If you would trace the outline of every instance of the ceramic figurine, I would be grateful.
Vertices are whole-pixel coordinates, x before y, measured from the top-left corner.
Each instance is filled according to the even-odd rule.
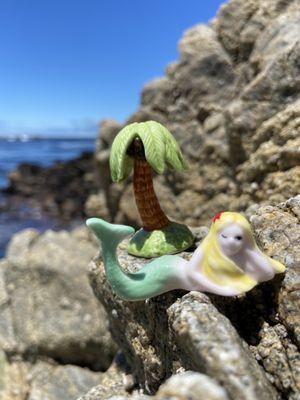
[[[208,234],[193,254],[189,262],[177,255],[168,255],[162,256],[150,262],[141,268],[138,272],[132,273],[125,272],[119,264],[116,253],[117,245],[126,237],[134,233],[134,229],[128,226],[111,224],[96,218],[92,218],[87,221],[87,225],[92,229],[102,244],[102,252],[107,278],[114,292],[123,299],[133,301],[146,299],[174,289],[193,290],[212,293],[225,296],[234,296],[248,291],[260,282],[272,279],[276,273],[281,273],[285,271],[284,265],[262,253],[259,249],[253,236],[249,222],[240,213],[228,212],[218,213],[214,218]]]
[[[174,254],[190,247],[194,241],[193,235],[187,226],[170,221],[161,209],[153,187],[152,176],[153,169],[157,174],[162,174],[166,167],[180,171],[187,170],[187,165],[184,160],[178,144],[170,132],[160,123],[153,121],[129,124],[121,130],[115,138],[110,152],[110,167],[113,182],[121,182],[127,178],[133,168],[133,185],[136,204],[144,227],[136,233],[130,241],[128,248],[128,252],[134,255],[149,258],[155,257],[166,254]]]

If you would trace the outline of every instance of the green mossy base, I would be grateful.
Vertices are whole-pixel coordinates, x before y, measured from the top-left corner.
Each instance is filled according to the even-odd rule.
[[[192,233],[186,225],[180,224],[172,221],[167,227],[161,230],[147,231],[143,229],[137,231],[130,241],[127,249],[128,253],[138,257],[151,258],[157,257],[168,254],[174,254],[182,251],[188,248],[193,244],[195,239]]]

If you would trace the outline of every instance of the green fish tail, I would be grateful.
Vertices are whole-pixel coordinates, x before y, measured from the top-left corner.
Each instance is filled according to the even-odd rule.
[[[93,231],[102,244],[102,255],[107,278],[114,292],[123,299],[133,301],[143,300],[166,292],[173,289],[181,287],[177,277],[181,275],[179,270],[182,259],[180,257],[172,255],[166,255],[158,258],[152,261],[135,273],[129,273],[124,271],[118,262],[117,253],[117,246],[124,238],[134,233],[134,229],[128,226],[122,225],[111,224],[101,219],[95,218],[91,218],[86,221],[88,227]]]

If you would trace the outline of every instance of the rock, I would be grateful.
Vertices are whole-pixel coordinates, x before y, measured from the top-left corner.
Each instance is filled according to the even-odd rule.
[[[154,176],[155,183],[158,187],[162,207],[172,219],[185,222],[193,226],[207,224],[214,214],[229,207],[234,211],[244,211],[252,204],[270,201],[278,202],[299,194],[299,108],[300,96],[299,61],[300,5],[297,0],[232,0],[221,7],[217,17],[207,25],[199,24],[186,31],[179,42],[179,60],[166,67],[166,75],[146,84],[141,93],[141,104],[125,123],[155,119],[167,126],[179,143],[190,165],[189,174],[181,174],[168,171],[161,177]],[[20,166],[11,176],[8,191],[10,195],[5,207],[9,209],[21,196],[49,213],[65,222],[85,215],[106,218],[113,222],[130,223],[138,228],[140,221],[134,205],[130,179],[121,185],[112,183],[109,168],[109,153],[112,142],[119,130],[124,126],[108,118],[101,123],[94,156],[89,154],[67,163],[60,163],[48,169],[30,165]],[[189,207],[191,198],[194,207]]]
[[[9,186],[3,191],[6,195],[4,208],[7,212],[13,210],[19,204],[21,200],[28,202],[30,206],[38,209],[50,216],[68,222],[73,219],[84,216],[84,205],[89,195],[93,193],[96,189],[94,173],[95,164],[92,153],[83,153],[81,156],[73,160],[65,162],[56,162],[52,167],[42,167],[25,163],[18,166],[16,170],[11,172],[9,176]]]
[[[229,400],[225,390],[212,379],[207,376],[206,375],[189,371],[177,374],[168,379],[159,389],[155,396],[149,396],[141,394],[133,393],[130,394],[124,391],[124,384],[119,372],[114,365],[104,374],[105,378],[102,379],[102,383],[88,392],[87,394],[79,398],[78,400],[97,400],[101,398],[103,400],[123,400],[127,399],[134,400],[165,400],[169,399],[180,400]],[[110,396],[115,393],[116,395]]]
[[[148,393],[154,394],[166,379],[180,370],[190,370],[206,375],[206,379],[213,379],[218,387],[222,387],[225,397],[251,400],[286,398],[290,400],[296,400],[300,389],[299,316],[300,242],[300,195],[278,205],[249,207],[247,214],[251,222],[258,242],[263,251],[287,265],[286,275],[260,285],[247,294],[234,298],[225,298],[193,292],[187,294],[183,291],[173,291],[146,301],[134,302],[126,302],[115,296],[106,280],[101,257],[91,263],[90,280],[96,296],[107,311],[113,337],[125,355],[132,369],[137,384]],[[121,244],[119,250],[119,259],[125,269],[131,271],[138,270],[147,260],[133,258],[127,254],[125,245]],[[208,231],[203,228],[193,232],[198,236],[197,244]],[[186,252],[181,255],[188,259],[192,253]]]
[[[115,346],[111,339],[107,326],[106,315],[103,308],[99,308],[90,288],[86,274],[86,265],[95,253],[96,248],[86,229],[82,227],[69,233],[65,231],[55,232],[51,231],[41,234],[31,229],[21,232],[14,236],[8,248],[6,259],[0,263],[0,299],[1,303],[0,314],[0,347],[9,355],[19,355],[33,361],[42,356],[50,357],[60,362],[76,364],[98,370],[104,370],[108,368],[115,352]]]
[[[226,209],[246,212],[250,219],[259,243],[265,252],[286,264],[288,268],[285,276],[259,286],[246,295],[232,299],[175,291],[144,302],[128,303],[115,297],[106,281],[101,258],[92,263],[90,279],[94,292],[106,310],[112,335],[130,363],[137,385],[147,393],[178,393],[186,385],[201,396],[201,385],[212,388],[223,397],[245,399],[279,399],[298,400],[300,388],[299,359],[300,332],[299,221],[300,155],[299,151],[300,81],[300,3],[296,0],[230,0],[208,26],[198,25],[188,30],[179,43],[179,59],[167,67],[165,76],[148,83],[142,91],[140,107],[128,118],[127,123],[154,119],[166,125],[178,141],[191,168],[187,175],[168,171],[162,176],[155,176],[154,181],[162,207],[170,218],[198,227],[209,222],[214,214]],[[8,365],[16,381],[24,382],[18,396],[25,400],[30,394],[26,374],[36,368],[36,383],[43,374],[38,369],[51,371],[58,379],[49,380],[48,391],[55,393],[60,375],[72,391],[77,383],[69,380],[83,366],[99,369],[107,369],[115,350],[107,330],[103,307],[95,303],[86,280],[84,266],[95,252],[95,248],[82,231],[39,234],[30,230],[14,238],[5,260],[0,263],[0,344],[7,358],[0,365]],[[45,170],[35,166],[23,166],[11,175],[10,202],[16,196],[36,198],[51,215],[69,220],[85,214],[102,217],[111,221],[139,226],[140,222],[134,204],[130,179],[121,185],[112,184],[109,169],[109,149],[116,134],[124,126],[107,119],[101,125],[94,156],[87,155],[67,164],[61,163]],[[101,384],[83,400],[115,396],[128,397],[119,378],[112,378],[111,383]],[[129,257],[121,245],[119,254],[125,269],[138,269],[145,261]],[[71,367],[55,366],[40,357],[50,357],[58,362],[79,364]],[[193,375],[176,376],[162,387],[166,379],[177,372],[192,369]],[[198,231],[198,241],[206,232],[205,228]],[[41,381],[35,390],[45,390]],[[192,254],[185,252],[183,256],[187,258]]]
[[[28,363],[20,361],[13,361],[9,363],[2,349],[0,352],[1,364],[1,369],[0,398],[3,400],[27,400],[30,389],[29,376],[29,371],[30,367]]]
[[[99,383],[103,378],[103,374],[90,371],[90,370],[69,365],[65,366],[53,366],[43,362],[39,362],[30,370],[30,391],[27,400],[34,400],[44,399],[55,400],[73,400],[84,393],[91,388]]]
[[[294,395],[290,396],[292,398],[298,398],[295,394],[299,392],[299,387],[300,359],[297,347],[289,339],[288,334],[284,326],[280,324],[278,324],[273,327],[266,323],[264,323],[260,333],[260,337],[261,339],[257,347],[257,359],[262,362],[270,380],[280,392],[284,392],[289,393],[290,389]]]
[[[225,390],[212,379],[205,375],[189,371],[188,371],[183,373],[175,375],[167,380],[159,389],[154,399],[157,400],[169,399],[180,400],[228,400],[229,398],[227,395]]]
[[[246,4],[241,0],[233,0],[222,6],[218,14],[218,17],[214,24],[221,42],[228,53],[237,61],[244,61],[248,59],[254,49],[256,43],[262,34],[280,14],[284,14],[287,7],[291,2],[276,0],[249,0]],[[263,53],[263,49],[260,51]]]
[[[117,213],[120,195],[123,185],[112,184],[109,168],[109,157],[110,147],[114,138],[122,126],[115,121],[111,120],[103,120],[100,126],[100,134],[96,141],[95,157],[96,167],[95,177],[98,185],[98,196],[101,203],[101,207],[99,210],[99,216],[103,215],[103,210],[106,209],[110,217]],[[88,213],[89,216],[95,216],[95,214]]]
[[[104,198],[104,194],[101,190],[98,194],[94,194],[90,196],[85,204],[85,211],[87,215],[92,216],[96,216],[99,218],[105,219],[109,219],[109,212],[106,203],[106,199]]]
[[[121,365],[117,363],[113,363],[109,370],[104,373],[101,382],[101,384],[95,387],[77,400],[95,400],[102,399],[100,400],[113,399],[128,399],[128,398],[132,399],[141,400],[146,399],[146,397],[134,394],[130,396],[126,389],[125,381],[126,375],[125,376],[126,369],[125,365],[121,363]]]
[[[87,391],[100,382],[105,374],[97,372],[93,372],[87,369],[76,366],[69,365],[61,366],[57,365],[50,360],[46,361],[39,361],[34,364],[19,360],[11,361],[10,363],[5,360],[5,364],[3,372],[3,379],[0,388],[0,396],[2,400],[73,400]]]
[[[154,119],[166,125],[178,141],[190,165],[189,174],[181,174],[168,171],[161,177],[154,176],[157,186],[165,190],[159,194],[162,207],[171,218],[195,226],[208,223],[214,214],[229,207],[236,211],[244,211],[252,204],[270,201],[278,202],[299,194],[299,108],[300,96],[299,59],[300,5],[297,0],[232,0],[222,6],[216,18],[206,26],[199,24],[187,30],[179,42],[179,59],[166,67],[166,75],[146,84],[142,91],[140,105],[134,114],[129,117],[126,123]],[[121,185],[112,183],[109,168],[109,153],[112,142],[119,130],[124,126],[113,120],[102,121],[94,155],[86,154],[71,162],[59,163],[48,169],[24,164],[11,174],[9,187],[7,191],[10,195],[5,207],[9,209],[24,197],[36,206],[65,222],[84,215],[104,217],[113,222],[130,223],[138,228],[140,221],[134,205],[130,179]],[[190,198],[194,204],[190,208]]]
[[[183,364],[188,365],[194,370],[199,370],[216,379],[225,387],[231,398],[248,399],[276,399],[275,393],[262,370],[255,360],[246,343],[242,341],[237,332],[228,319],[221,314],[207,298],[207,296],[196,293],[190,293],[171,306],[168,311],[170,324],[174,333],[174,339],[178,347],[179,352],[183,355]]]
[[[215,213],[228,208],[234,211],[245,211],[251,204],[283,201],[298,194],[300,185],[299,174],[300,157],[299,150],[299,84],[299,63],[300,47],[298,39],[300,30],[300,3],[296,0],[254,0],[248,1],[232,0],[221,7],[216,19],[207,26],[197,25],[186,31],[179,43],[180,58],[166,68],[165,76],[148,83],[142,91],[140,105],[136,112],[128,118],[127,123],[154,119],[166,125],[178,141],[190,165],[190,170],[186,175],[169,171],[159,177],[154,177],[162,207],[171,218],[195,226],[207,223]],[[130,206],[134,203],[130,180],[121,185],[111,184],[108,161],[110,144],[121,126],[111,121],[101,124],[95,160],[101,160],[101,181],[98,188],[105,199],[110,221],[140,226],[139,218],[135,208]]]
[[[300,245],[300,230],[299,226],[300,214],[300,195],[280,204],[278,207],[262,206],[250,220],[257,234],[259,242],[270,254],[270,255],[281,259],[288,269],[283,280],[281,288],[278,294],[278,310],[280,320],[288,331],[292,333],[294,342],[300,347]]]
[[[130,400],[144,400],[151,399],[151,397],[142,395],[134,395],[129,397],[125,396],[117,396],[109,397],[108,400],[125,400],[130,398]],[[95,400],[98,398],[94,397],[90,399],[87,400]]]
[[[92,261],[90,275],[91,283],[97,298],[101,301],[108,312],[111,333],[119,346],[124,350],[124,354],[132,368],[138,382],[151,393],[155,392],[166,375],[170,375],[175,371],[170,364],[170,360],[161,362],[165,359],[166,350],[169,343],[166,310],[176,298],[176,295],[170,294],[163,295],[160,300],[156,299],[150,300],[146,302],[124,302],[112,294],[111,289],[106,280],[103,265],[100,259],[96,263]],[[127,269],[134,270],[139,269],[142,264],[148,261],[141,258],[136,258],[127,254],[126,247],[121,244],[120,249],[119,256],[123,266]],[[204,229],[199,229],[194,232],[198,241],[208,232]],[[185,252],[184,256],[189,257],[190,253]],[[126,325],[126,334],[124,335],[124,325]]]
[[[64,231],[58,232],[48,231],[42,235],[31,228],[19,233],[13,237],[9,245],[6,256],[0,263],[0,399],[7,400],[72,400],[84,394],[93,387],[102,382],[104,374],[100,372],[94,372],[87,368],[105,371],[110,365],[116,350],[108,330],[105,311],[97,304],[89,285],[85,265],[92,257],[96,249],[95,243],[84,226],[69,232]]]

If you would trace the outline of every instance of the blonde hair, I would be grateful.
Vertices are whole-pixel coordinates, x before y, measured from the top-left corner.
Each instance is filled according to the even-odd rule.
[[[230,286],[235,288],[240,291],[248,291],[258,283],[237,266],[232,260],[222,253],[218,243],[218,233],[227,226],[233,223],[238,225],[242,228],[250,246],[267,258],[277,273],[278,272],[282,272],[286,269],[281,263],[263,254],[259,249],[254,239],[250,224],[245,217],[238,213],[232,212],[224,212],[216,215],[213,220],[209,233],[200,245],[203,250],[202,271],[206,276],[214,282],[223,286]]]

